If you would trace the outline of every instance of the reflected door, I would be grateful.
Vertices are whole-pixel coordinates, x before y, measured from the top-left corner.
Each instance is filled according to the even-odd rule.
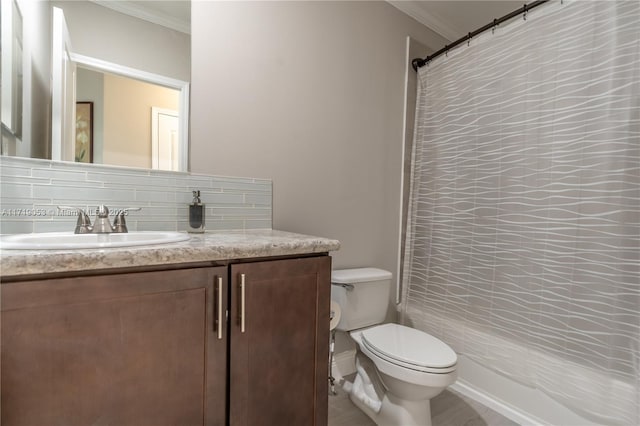
[[[62,10],[54,6],[53,11],[52,58],[52,151],[51,156],[52,160],[75,161],[75,92],[76,64],[71,59],[72,48],[68,30]]]
[[[152,109],[152,168],[155,169],[179,171],[179,118],[178,111],[175,111],[154,107]]]

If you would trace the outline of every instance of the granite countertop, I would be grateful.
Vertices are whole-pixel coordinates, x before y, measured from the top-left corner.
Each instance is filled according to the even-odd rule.
[[[0,250],[0,277],[95,270],[196,262],[217,261],[328,252],[340,249],[339,241],[330,239],[274,230],[247,230],[243,231],[209,232],[202,234],[190,234],[190,240],[182,242],[169,244],[101,249],[63,250]]]

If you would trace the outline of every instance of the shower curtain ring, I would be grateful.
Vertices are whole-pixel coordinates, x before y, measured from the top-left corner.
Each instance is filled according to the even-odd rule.
[[[470,41],[472,37],[471,32],[468,33],[467,45],[470,46]]]
[[[525,2],[523,9],[523,20],[527,21],[526,20],[526,17],[528,9],[527,5]]]
[[[498,24],[497,25],[497,20],[498,19],[494,18],[493,23],[492,34],[496,33],[495,32],[495,30]]]

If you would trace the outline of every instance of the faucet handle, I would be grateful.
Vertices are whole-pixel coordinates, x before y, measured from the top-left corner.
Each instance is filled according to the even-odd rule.
[[[97,218],[107,218],[109,215],[109,210],[107,206],[105,205],[99,205],[98,207],[97,205],[96,214]]]
[[[114,232],[119,233],[128,233],[128,229],[126,225],[125,215],[130,211],[139,211],[143,208],[139,207],[131,208],[120,209],[119,213],[115,216],[113,226]]]
[[[60,210],[74,210],[78,213],[78,217],[75,230],[74,231],[75,234],[80,234],[91,233],[93,229],[90,219],[86,212],[82,209],[77,207],[69,206],[56,206]]]

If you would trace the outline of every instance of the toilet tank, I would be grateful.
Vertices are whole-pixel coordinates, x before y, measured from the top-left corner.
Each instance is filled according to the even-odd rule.
[[[375,268],[358,268],[332,271],[331,299],[338,303],[341,309],[341,315],[340,320],[336,328],[342,331],[349,331],[382,323],[385,319],[389,300],[389,293],[392,276],[391,272]]]

